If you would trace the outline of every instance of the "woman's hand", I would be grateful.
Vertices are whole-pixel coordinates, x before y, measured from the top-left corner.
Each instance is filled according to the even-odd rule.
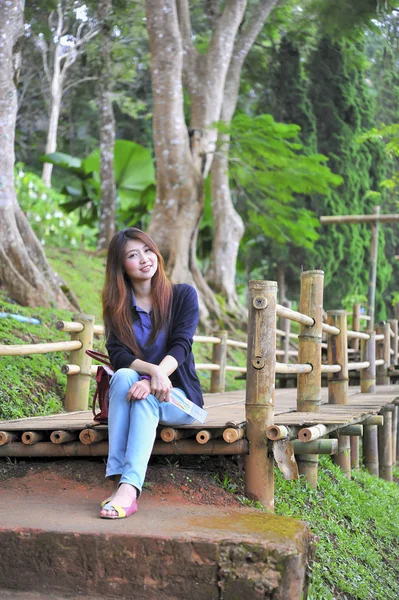
[[[127,396],[127,401],[136,400],[142,400],[146,398],[151,392],[151,386],[150,381],[144,379],[138,381],[134,383],[128,391]]]
[[[151,374],[151,393],[161,402],[168,402],[170,399],[170,389],[173,387],[171,382],[164,370],[159,367],[156,367]]]

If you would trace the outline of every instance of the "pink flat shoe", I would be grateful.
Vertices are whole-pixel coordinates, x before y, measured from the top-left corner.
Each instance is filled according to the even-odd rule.
[[[102,509],[109,510],[113,510],[117,512],[117,516],[109,515],[100,515],[101,518],[110,519],[118,519],[125,518],[135,513],[138,510],[136,498],[129,507],[122,507],[118,505],[110,503],[104,505]]]

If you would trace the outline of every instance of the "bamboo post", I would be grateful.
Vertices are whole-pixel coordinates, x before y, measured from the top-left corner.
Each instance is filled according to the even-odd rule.
[[[377,217],[372,223],[371,227],[372,233],[371,237],[370,258],[370,268],[368,294],[368,314],[370,317],[369,326],[370,330],[374,330],[375,310],[375,298],[376,284],[377,270],[378,248],[378,237],[379,221]],[[378,217],[380,212],[380,206],[373,207],[373,216]]]
[[[378,476],[379,474],[378,440],[378,425],[370,425],[364,424],[363,447],[363,462],[366,469],[372,474]]]
[[[388,374],[388,369],[390,362],[390,327],[389,323],[383,322],[376,329],[377,333],[384,334],[384,340],[378,340],[376,344],[376,359],[384,359],[384,364],[377,366],[376,373],[376,385],[389,385],[390,381]]]
[[[301,273],[300,307],[298,311],[309,316],[314,320],[314,325],[310,327],[301,324],[298,340],[298,364],[304,364],[309,363],[312,367],[311,373],[298,374],[297,381],[297,412],[318,412],[321,401],[321,352],[322,330],[323,294],[324,271],[314,270]],[[318,470],[318,454],[299,455],[297,460],[299,473],[303,475],[312,487],[317,488]]]
[[[396,461],[398,464],[399,460],[399,412],[398,415],[398,424],[397,429],[395,433],[396,437]],[[399,406],[396,406],[397,410],[399,411]]]
[[[393,319],[389,321],[390,326],[394,334],[394,335],[391,339],[391,347],[393,351],[391,363],[396,366],[398,362],[398,321],[397,319]]]
[[[218,393],[226,391],[225,390],[226,360],[227,360],[227,338],[228,332],[223,330],[216,332],[215,336],[221,339],[220,343],[213,345],[213,350],[212,363],[217,364],[221,367],[219,370],[212,371],[210,391],[212,393]]]
[[[290,338],[291,322],[289,318],[284,318],[284,319],[280,317],[280,328],[284,331],[285,335],[281,337],[280,346],[284,353],[281,358],[282,358],[281,362],[289,363],[290,357],[289,353],[290,345]],[[285,300],[281,303],[285,307],[291,309],[292,305],[292,301]]]
[[[85,314],[80,314],[75,317],[76,321],[84,325],[82,332],[71,332],[71,340],[78,340],[82,342],[82,348],[71,352],[67,363],[79,365],[80,371],[78,374],[68,376],[67,380],[65,402],[65,410],[70,411],[87,410],[88,408],[90,383],[91,379],[91,369],[92,359],[84,352],[88,349],[92,349],[93,339],[94,316]]]
[[[360,441],[359,437],[355,436],[351,436],[350,439],[350,461],[351,469],[358,470],[359,470],[360,466]]]
[[[269,510],[274,510],[274,461],[273,452],[269,449],[266,434],[267,426],[273,424],[274,414],[275,369],[276,355],[276,312],[277,282],[271,281],[249,281],[248,345],[247,354],[247,378],[245,411],[246,409],[246,435],[249,442],[250,453],[246,456],[245,477],[245,484],[246,496],[259,501]]]
[[[387,406],[382,409],[384,420],[384,424],[378,428],[378,440],[379,462],[379,476],[386,481],[393,481],[392,466],[392,406]]]
[[[352,330],[355,331],[360,331],[360,305],[361,304],[357,303],[353,305],[352,322]],[[359,351],[359,344],[360,340],[358,338],[354,338],[352,339],[351,340],[351,348],[355,350],[355,351]]]
[[[345,405],[349,403],[348,392],[349,377],[348,372],[347,331],[347,313],[343,310],[327,311],[328,318],[326,322],[330,325],[337,327],[341,332],[337,335],[328,334],[328,364],[339,364],[342,369],[338,372],[328,374],[329,403]],[[347,477],[351,478],[350,437],[346,435],[338,435],[338,453],[334,457],[334,461],[344,472]]]
[[[398,459],[397,458],[397,454],[398,450],[397,446],[398,440],[397,441],[398,422],[399,410],[399,406],[396,405],[392,414],[392,455],[393,465],[395,465]]]
[[[376,389],[376,367],[375,363],[376,353],[376,348],[375,333],[370,330],[370,340],[361,340],[361,361],[366,361],[370,363],[370,366],[360,371],[360,384],[362,393],[375,393]]]

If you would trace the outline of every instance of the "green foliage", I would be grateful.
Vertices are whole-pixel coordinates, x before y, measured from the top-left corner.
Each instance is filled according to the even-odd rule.
[[[47,189],[40,177],[26,170],[22,163],[17,163],[15,171],[15,183],[17,198],[20,206],[25,213],[35,233],[43,245],[48,245],[61,247],[70,246],[79,246],[84,238],[86,246],[95,246],[95,232],[90,228],[79,224],[76,214],[67,215],[63,212],[62,207],[66,197],[53,189]]]
[[[318,150],[329,156],[331,169],[342,176],[344,184],[323,198],[318,196],[312,198],[311,205],[317,215],[350,214],[369,214],[376,201],[374,191],[378,191],[380,183],[384,177],[384,157],[381,142],[371,140],[364,144],[359,142],[359,136],[369,128],[374,119],[374,105],[364,78],[364,72],[353,66],[353,47],[347,42],[333,42],[325,36],[321,41],[310,65],[311,88],[310,93],[317,125]],[[347,225],[325,226],[322,231],[322,237],[315,247],[314,253],[326,274],[325,305],[327,309],[339,306],[342,298],[356,288],[361,295],[367,294],[367,277],[371,230],[367,225]],[[386,299],[385,295],[392,269],[384,251],[384,231],[381,227],[379,243],[379,253],[377,295],[377,312],[380,318],[386,318]],[[384,199],[379,197],[379,204]]]
[[[150,151],[136,143],[126,140],[116,140],[114,148],[114,168],[116,192],[116,209],[118,226],[133,225],[144,218],[152,207],[155,197],[155,175],[153,161]],[[43,156],[44,160],[64,169],[74,176],[74,181],[64,187],[62,192],[71,199],[61,205],[67,212],[78,211],[79,215],[79,223],[94,226],[98,222],[101,190],[100,179],[100,150],[96,148],[86,159],[82,159],[58,152]]]
[[[318,222],[309,210],[295,206],[295,195],[315,192],[327,194],[331,185],[338,185],[342,180],[333,174],[325,164],[326,158],[320,154],[305,155],[298,140],[299,126],[276,123],[271,115],[261,115],[251,118],[244,114],[238,114],[233,120],[230,132],[232,140],[230,147],[230,175],[233,188],[246,206],[246,211],[252,237],[260,230],[265,237],[273,239],[282,245],[289,241],[296,245],[311,247],[318,237],[316,230]],[[219,129],[225,131],[226,127],[220,124]]]
[[[318,490],[314,490],[301,478],[299,482],[284,480],[280,472],[276,472],[276,513],[299,518],[308,522],[311,529],[318,537],[316,561],[312,568],[312,575],[309,596],[310,600],[342,598],[356,598],[360,600],[396,600],[398,592],[399,564],[399,514],[396,507],[399,501],[399,486],[374,477],[364,470],[352,473],[352,480],[348,480],[340,469],[332,463],[329,457],[321,456],[320,462]]]

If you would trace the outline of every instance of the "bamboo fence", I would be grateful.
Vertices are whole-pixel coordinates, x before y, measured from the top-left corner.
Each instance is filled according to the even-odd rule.
[[[363,463],[369,471],[387,480],[392,480],[392,467],[398,460],[399,441],[398,416],[399,406],[393,390],[378,416],[367,408],[349,423],[341,413],[348,405],[349,372],[360,371],[360,391],[371,398],[381,384],[389,384],[391,376],[398,376],[398,319],[380,323],[375,331],[367,330],[368,316],[361,314],[359,304],[353,307],[352,330],[347,329],[347,311],[327,311],[327,322],[323,322],[323,271],[302,272],[299,311],[293,311],[289,303],[277,304],[277,283],[272,281],[251,281],[249,287],[248,342],[229,339],[227,331],[221,330],[210,336],[194,335],[194,344],[212,344],[212,362],[195,365],[198,370],[209,370],[211,374],[210,393],[225,393],[227,371],[246,375],[245,421],[227,423],[218,427],[197,429],[164,427],[154,445],[154,453],[175,454],[244,454],[246,463],[245,486],[248,497],[261,501],[268,509],[273,510],[274,499],[273,458],[274,444],[279,443],[296,458],[298,469],[313,486],[317,487],[318,454],[332,453],[336,462],[349,478],[353,468],[359,469],[359,440],[363,439]],[[104,336],[104,326],[94,324],[94,316],[79,314],[72,322],[58,321],[55,328],[70,334],[72,340],[45,344],[0,345],[0,356],[23,356],[51,352],[69,352],[69,360],[61,369],[66,376],[65,410],[72,414],[88,409],[90,380],[96,373],[98,367],[84,351],[93,347],[94,336]],[[54,429],[51,433],[36,430],[32,418],[28,429],[21,435],[11,431],[0,431],[0,456],[6,456],[9,449],[13,456],[25,456],[29,446],[29,456],[92,456],[105,454],[107,450],[107,428],[84,427],[79,430]],[[275,385],[276,375],[297,375],[296,421],[292,417],[288,425],[275,424]],[[328,377],[328,403],[342,419],[332,423],[326,418],[324,407],[318,423],[321,401],[322,373]],[[246,366],[228,364],[229,348],[239,348],[246,352]],[[298,323],[299,333],[291,332],[290,322]],[[301,427],[301,415],[306,415],[303,420],[314,424]],[[366,322],[366,331],[360,331],[362,319]]]

